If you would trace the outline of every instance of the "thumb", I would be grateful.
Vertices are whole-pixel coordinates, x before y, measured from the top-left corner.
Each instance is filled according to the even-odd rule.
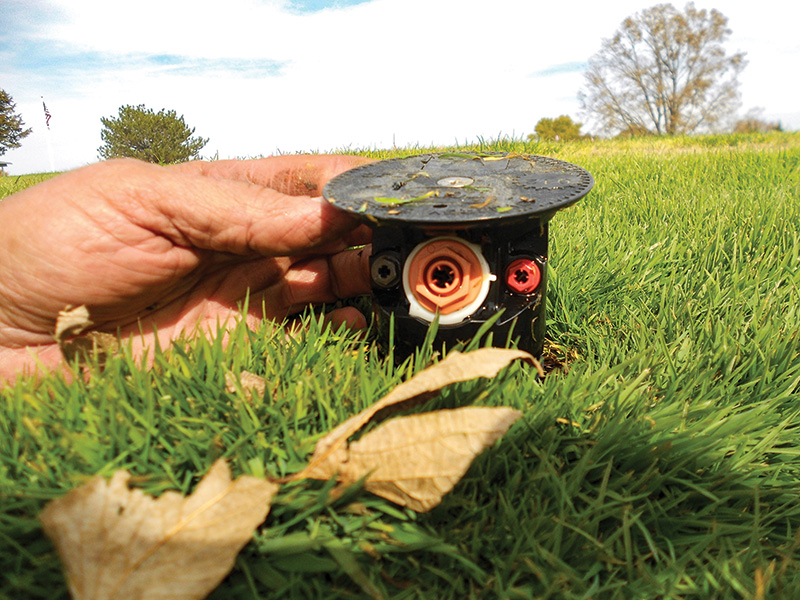
[[[299,185],[321,191],[322,187],[333,175],[355,164],[340,157],[309,157],[317,160],[301,162],[302,157],[285,157],[288,161],[220,161],[219,167],[212,163],[189,163],[178,168],[166,168],[131,160],[111,161],[93,166],[114,172],[101,174],[101,180],[107,182],[106,197],[120,200],[116,205],[133,222],[171,240],[174,244],[236,254],[285,255],[309,252],[323,245],[331,252],[348,245],[342,238],[358,226],[358,220],[312,195],[288,195],[263,184],[272,183],[296,193]],[[126,193],[120,198],[119,191],[111,186],[124,181]],[[330,245],[339,239],[341,243]]]
[[[249,182],[292,196],[321,196],[324,185],[334,176],[358,166],[374,162],[374,159],[359,156],[341,155],[287,155],[259,159],[245,160],[197,161],[175,165],[169,168],[187,174],[201,175],[212,178]]]

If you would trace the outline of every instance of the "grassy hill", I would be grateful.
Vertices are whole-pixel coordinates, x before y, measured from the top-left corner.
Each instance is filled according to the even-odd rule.
[[[659,138],[553,144],[500,141],[459,148],[544,154],[575,162],[593,173],[597,184],[590,195],[552,220],[548,308],[547,377],[538,382],[516,365],[499,379],[451,386],[434,403],[440,407],[466,404],[514,406],[525,414],[501,441],[476,460],[466,477],[431,514],[418,515],[356,489],[336,501],[329,496],[330,485],[300,481],[283,487],[265,524],[241,554],[234,571],[211,598],[580,598],[795,598],[800,596],[800,185],[800,133]],[[84,380],[22,381],[0,395],[0,598],[64,598],[68,596],[57,560],[35,517],[43,505],[94,476],[123,468],[133,472],[133,484],[155,495],[171,488],[188,493],[217,457],[227,457],[235,473],[281,476],[303,467],[318,437],[436,358],[423,351],[414,364],[395,365],[378,357],[369,340],[324,329],[308,314],[306,331],[287,341],[283,328],[267,322],[255,333],[237,329],[228,348],[210,340],[157,353],[152,370],[139,370],[124,353]],[[243,369],[263,375],[268,385],[263,396],[226,391],[225,374]],[[431,150],[415,148],[364,153],[380,158]]]

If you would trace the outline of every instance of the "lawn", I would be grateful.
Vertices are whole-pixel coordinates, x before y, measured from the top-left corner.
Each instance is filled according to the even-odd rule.
[[[55,176],[58,173],[37,173],[39,174],[21,175],[6,175],[0,176],[0,199],[17,192],[30,186],[39,183]]]
[[[525,414],[499,442],[479,457],[457,487],[429,514],[417,514],[355,488],[334,499],[330,483],[300,481],[283,486],[265,523],[239,556],[234,571],[210,597],[218,599],[295,598],[795,598],[800,597],[800,173],[800,133],[773,134],[546,144],[498,141],[458,149],[526,152],[566,159],[591,171],[597,183],[590,195],[552,220],[545,379],[537,380],[526,367],[514,364],[501,377],[450,386],[432,404],[433,408],[468,404],[517,407]],[[58,560],[36,517],[45,503],[96,476],[128,468],[134,485],[156,495],[172,488],[188,494],[217,458],[226,456],[235,474],[282,476],[301,470],[322,435],[436,359],[427,349],[400,366],[378,355],[370,340],[324,328],[309,312],[304,331],[288,339],[283,326],[265,322],[258,331],[236,330],[228,347],[207,339],[155,352],[153,369],[140,370],[124,352],[87,377],[67,384],[61,377],[21,382],[0,392],[0,599],[68,598]],[[265,394],[226,391],[225,375],[245,369],[266,378]],[[429,150],[363,152],[381,158]]]

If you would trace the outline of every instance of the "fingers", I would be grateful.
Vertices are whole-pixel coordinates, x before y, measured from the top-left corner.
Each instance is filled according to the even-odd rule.
[[[173,166],[169,168],[187,174],[201,175],[212,178],[246,182],[270,188],[283,194],[294,196],[321,197],[323,187],[331,178],[355,167],[374,161],[365,157],[341,155],[288,155],[249,160],[196,161]]]
[[[372,240],[372,229],[366,225],[361,225],[350,232],[343,237],[344,242],[349,246],[360,246],[370,244]]]
[[[371,289],[369,260],[371,252],[371,246],[366,246],[361,248],[338,253],[328,258],[330,286],[337,298],[342,299],[370,293]]]
[[[287,271],[281,281],[267,291],[268,298],[267,305],[271,306],[286,315],[300,311],[307,305],[334,301],[369,293],[371,288],[369,274],[369,263],[370,247],[364,247],[359,249],[345,251],[325,257],[313,257],[296,262]]]
[[[175,165],[169,168],[191,175],[199,175],[210,178],[246,182],[269,188],[286,195],[312,197],[321,196],[325,184],[336,175],[361,165],[367,164],[375,160],[366,157],[342,155],[289,155],[250,160],[197,161]],[[354,232],[345,234],[343,240],[348,246],[368,244],[371,240],[371,231],[366,225],[361,225]]]
[[[334,330],[338,329],[340,326],[345,325],[348,329],[355,330],[362,330],[367,328],[367,321],[364,315],[355,307],[344,307],[340,309],[336,309],[325,315],[325,322],[329,323]]]
[[[358,227],[358,220],[318,198],[307,196],[292,196],[243,180],[249,177],[266,181],[295,181],[294,176],[278,176],[268,169],[264,171],[229,161],[219,161],[230,164],[214,167],[215,163],[192,163],[184,169],[160,167],[129,160],[100,163],[88,167],[99,172],[93,174],[101,193],[138,225],[168,238],[175,244],[238,254],[256,254],[272,256],[311,252],[326,244],[329,251],[339,251],[348,245],[347,234]],[[302,165],[311,165],[304,181],[320,187],[329,175],[352,164],[343,157],[332,157],[329,163],[321,157],[309,157],[321,159]],[[299,168],[304,157],[287,157]],[[227,171],[240,179],[224,179],[219,176]]]
[[[370,244],[372,239],[372,231],[367,225],[361,225],[354,230],[345,234],[339,238],[330,243],[317,247],[314,253],[320,255],[325,255],[334,254],[341,251],[345,248],[361,247]]]
[[[0,391],[6,384],[12,385],[17,378],[28,376],[45,376],[60,369],[65,377],[69,378],[69,369],[64,363],[61,351],[56,344],[52,343],[50,345],[9,348],[0,347]]]

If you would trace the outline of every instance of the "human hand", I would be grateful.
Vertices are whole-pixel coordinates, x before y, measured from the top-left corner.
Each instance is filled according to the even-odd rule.
[[[264,318],[282,319],[308,306],[369,292],[368,251],[345,249],[370,241],[370,230],[318,198],[326,182],[339,173],[370,161],[360,157],[334,156],[285,156],[245,161],[192,162],[165,168],[129,159],[101,162],[58,176],[0,201],[0,382],[36,368],[37,361],[48,368],[62,360],[52,334],[58,312],[68,305],[87,305],[94,329],[131,337],[135,353],[159,339],[162,344],[197,329],[215,332],[219,322],[232,325],[249,293],[248,323],[252,325]],[[330,313],[331,321],[364,328],[366,319],[353,307]]]

